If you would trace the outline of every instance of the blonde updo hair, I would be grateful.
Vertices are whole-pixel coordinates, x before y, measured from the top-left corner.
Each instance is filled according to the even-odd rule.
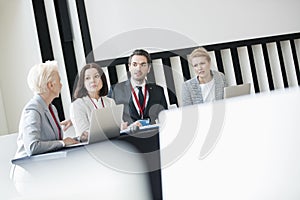
[[[196,57],[205,57],[209,63],[210,61],[211,63],[211,59],[210,56],[208,52],[205,48],[201,47],[198,48],[193,50],[189,57],[189,61],[191,64],[192,59]]]
[[[48,92],[47,84],[50,82],[54,81],[54,78],[55,72],[58,72],[58,68],[57,61],[47,61],[44,63],[38,64],[33,66],[30,70],[27,77],[27,82],[30,89],[36,94],[41,94],[47,92]]]

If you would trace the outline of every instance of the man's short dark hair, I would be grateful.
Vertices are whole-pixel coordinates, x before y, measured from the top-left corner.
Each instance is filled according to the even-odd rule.
[[[149,53],[146,51],[142,49],[136,49],[129,57],[128,62],[130,65],[133,56],[135,55],[144,56],[146,57],[147,61],[147,63],[151,65],[152,63],[152,61]]]

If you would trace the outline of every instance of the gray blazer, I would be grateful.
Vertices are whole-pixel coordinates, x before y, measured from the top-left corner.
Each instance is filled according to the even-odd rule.
[[[182,86],[182,106],[185,106],[195,104],[203,103],[202,91],[197,77],[195,77],[191,79],[184,82]],[[213,70],[211,70],[212,75],[215,82],[215,100],[219,100],[224,98],[224,89],[227,85],[227,83],[224,74],[220,72]]]
[[[19,134],[17,140],[17,151],[15,157],[16,158],[34,155],[56,150],[63,148],[63,143],[59,139],[59,135],[57,127],[53,118],[45,102],[40,95],[35,95],[26,105],[23,110],[20,121],[19,126]],[[57,121],[59,122],[57,111],[55,106],[51,105],[54,112],[56,116]]]

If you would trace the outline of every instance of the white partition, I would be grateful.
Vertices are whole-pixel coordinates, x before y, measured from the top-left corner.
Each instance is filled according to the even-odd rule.
[[[0,135],[3,135],[8,133],[8,129],[7,124],[6,114],[5,107],[3,102],[1,88],[0,89],[0,112],[1,110],[0,115]]]
[[[16,143],[17,133],[0,137],[0,146],[7,151],[0,151],[0,166],[1,170],[0,179],[0,189],[1,187],[0,199],[85,199],[109,199],[114,200],[125,199],[148,200],[153,199],[149,177],[147,173],[147,167],[143,155],[132,145],[126,142],[119,140],[105,141],[82,147],[71,148],[35,156],[14,162],[17,164],[12,164],[11,161],[16,151]]]
[[[210,104],[203,104],[178,108],[161,112],[159,119],[161,124],[160,131],[160,144],[162,175],[162,187],[163,199],[186,199],[187,195],[191,199],[218,200],[222,199],[241,200],[259,200],[274,199],[281,200],[285,199],[294,200],[300,199],[300,136],[299,132],[300,88],[293,89],[281,90],[251,96],[225,100]]]

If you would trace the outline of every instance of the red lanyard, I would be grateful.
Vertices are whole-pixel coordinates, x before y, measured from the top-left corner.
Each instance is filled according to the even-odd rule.
[[[98,108],[97,106],[91,98],[90,95],[89,97],[95,108],[95,109],[99,109]],[[104,102],[102,97],[100,97],[103,108],[105,107]]]
[[[132,86],[131,84],[131,89],[134,96],[135,101],[139,109],[141,118],[143,118],[143,113],[146,103],[147,93],[147,89],[145,84],[144,93],[144,100],[143,105],[140,105],[140,103],[138,99],[137,95],[133,87]]]
[[[59,136],[59,140],[62,140],[61,130],[59,125],[57,121],[52,108],[50,104],[49,106],[49,109],[52,116],[58,129]]]

